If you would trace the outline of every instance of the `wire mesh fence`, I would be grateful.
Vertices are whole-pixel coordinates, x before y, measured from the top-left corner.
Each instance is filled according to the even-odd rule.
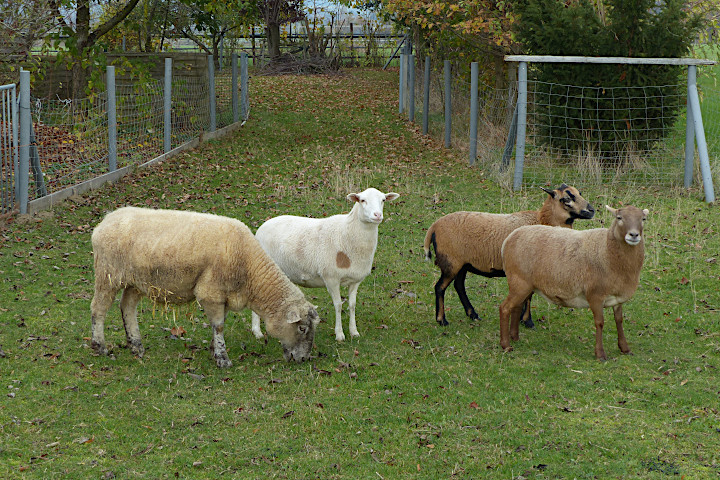
[[[239,76],[237,69],[224,71],[216,76],[172,76],[164,80],[152,80],[141,83],[115,83],[114,72],[109,77],[108,85],[114,85],[114,96],[104,92],[79,100],[63,100],[29,95],[24,111],[31,112],[26,127],[20,126],[21,131],[30,130],[29,143],[20,146],[19,161],[9,153],[11,146],[5,139],[5,132],[12,123],[4,113],[0,121],[0,158],[2,162],[2,214],[18,207],[12,203],[16,196],[25,199],[24,181],[17,183],[12,175],[15,168],[23,168],[23,161],[28,162],[27,203],[61,191],[64,196],[67,189],[107,173],[113,169],[141,165],[212,130],[225,127],[241,120],[239,106],[240,84],[247,84],[247,62],[243,59],[242,69]],[[247,115],[247,90],[242,95],[243,114]],[[19,185],[20,193],[5,188],[6,183]],[[214,81],[215,97],[210,99],[210,81]],[[165,143],[167,128],[170,132],[169,143]],[[111,149],[111,143],[116,141],[116,149]],[[115,118],[114,124],[110,126],[111,118]],[[211,118],[214,109],[216,116]]]
[[[610,88],[555,84],[529,80],[523,186],[559,184],[564,181],[586,184],[612,183],[651,186],[683,186],[686,131],[687,84],[638,87]],[[517,99],[518,82],[512,80],[506,88],[497,88],[481,81],[478,86],[477,134],[477,152],[474,162],[504,187],[512,189],[515,154],[514,133],[510,132]],[[701,105],[713,179],[717,185],[720,172],[720,92],[713,82],[710,67],[699,71],[698,81],[701,91]],[[450,80],[451,100],[450,139],[452,147],[470,155],[471,81],[453,73]],[[445,74],[441,61],[431,65],[427,114],[428,134],[440,142],[445,142],[446,129],[445,104]],[[418,124],[424,120],[424,60],[416,60],[414,71],[414,108]],[[696,160],[694,178],[696,186],[701,180],[700,168]],[[453,65],[452,72],[460,70]]]
[[[107,96],[103,93],[89,99],[75,100],[51,100],[34,98],[31,102],[31,110],[35,148],[31,148],[31,157],[37,154],[36,163],[39,159],[40,171],[33,170],[35,188],[30,190],[30,200],[44,195],[42,184],[47,191],[55,191],[67,186],[78,183],[78,179],[90,178],[106,172],[107,142],[102,143],[101,139],[107,139],[107,129],[106,110]]]
[[[13,210],[15,203],[14,183],[15,177],[15,167],[18,157],[17,118],[16,99],[17,95],[15,83],[0,87],[0,214]]]

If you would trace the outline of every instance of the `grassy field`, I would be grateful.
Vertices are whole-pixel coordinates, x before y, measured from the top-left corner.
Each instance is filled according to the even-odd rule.
[[[449,328],[434,322],[435,265],[422,259],[425,229],[440,215],[464,209],[504,212],[539,207],[545,194],[536,188],[513,194],[494,183],[484,170],[467,167],[465,156],[446,151],[397,115],[396,73],[362,70],[336,76],[251,78],[251,118],[240,131],[84,196],[75,197],[39,217],[7,221],[0,235],[0,379],[0,478],[386,478],[718,478],[720,474],[720,282],[717,206],[704,204],[702,191],[635,186],[577,185],[599,211],[594,220],[576,224],[580,229],[604,226],[611,219],[602,206],[632,204],[651,211],[646,227],[646,261],[637,293],[625,306],[625,329],[633,355],[623,356],[617,349],[614,322],[606,323],[605,342],[608,362],[594,360],[594,328],[589,310],[558,309],[539,298],[534,303],[535,330],[523,329],[512,353],[500,350],[497,308],[507,290],[504,279],[468,278],[468,293],[482,320],[467,320],[451,288],[446,299]],[[203,313],[194,305],[167,310],[143,300],[139,323],[147,354],[135,359],[123,345],[125,337],[118,307],[110,309],[106,334],[112,349],[110,357],[94,357],[89,345],[93,277],[90,233],[105,213],[125,204],[211,212],[239,218],[254,229],[267,218],[283,213],[323,216],[349,211],[345,194],[371,186],[399,193],[401,198],[386,205],[373,272],[359,288],[357,313],[361,337],[339,344],[334,339],[332,302],[325,290],[305,290],[325,320],[319,325],[314,358],[305,364],[286,364],[277,341],[259,342],[251,335],[249,311],[229,315],[225,335],[233,368],[218,370],[207,349],[212,334]]]

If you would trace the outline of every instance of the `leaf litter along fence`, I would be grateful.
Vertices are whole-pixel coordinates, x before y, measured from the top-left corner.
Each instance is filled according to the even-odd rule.
[[[629,184],[641,186],[666,186],[688,185],[684,165],[687,129],[685,112],[688,99],[688,87],[684,85],[649,86],[642,88],[611,88],[565,85],[527,80],[527,114],[525,128],[524,162],[518,186],[516,175],[516,152],[513,116],[517,105],[519,81],[512,81],[507,88],[496,88],[481,82],[475,85],[454,73],[462,66],[448,64],[432,65],[427,72],[424,60],[413,67],[414,56],[409,63],[401,63],[400,76],[408,79],[400,84],[400,112],[407,114],[409,120],[423,123],[423,131],[449,146],[468,152],[470,164],[476,163],[503,186],[509,189],[523,186],[558,184],[564,181],[580,184]],[[710,82],[701,82],[700,103],[709,159],[710,179],[720,180],[720,90]],[[700,162],[693,162],[690,181],[704,183]],[[477,106],[475,116],[471,111],[474,102]]]
[[[26,101],[31,127],[27,141],[21,134],[17,143],[20,153],[12,162],[18,168],[3,168],[1,177],[2,197],[14,200],[2,204],[2,214],[17,209],[22,213],[43,209],[75,193],[79,193],[125,173],[130,169],[156,160],[176,149],[180,150],[203,135],[246,120],[249,112],[247,89],[247,57],[242,55],[238,73],[237,56],[233,57],[232,67],[215,75],[212,67],[207,78],[189,77],[172,77],[171,59],[166,59],[166,79],[139,84],[114,84],[114,70],[108,70],[109,87],[107,91],[82,100],[52,100],[30,97]],[[5,158],[12,147],[8,142],[0,142],[0,158]],[[0,125],[22,124],[22,121],[13,122],[3,117]],[[21,76],[29,83],[29,72],[22,72]]]

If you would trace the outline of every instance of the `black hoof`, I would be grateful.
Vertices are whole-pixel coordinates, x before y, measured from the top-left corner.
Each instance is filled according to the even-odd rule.
[[[443,321],[438,321],[438,324],[441,326],[448,326],[449,324],[449,322],[445,319],[441,320]]]
[[[523,324],[526,328],[531,329],[535,327],[535,325],[532,319],[533,318],[528,318],[527,320],[523,322]]]

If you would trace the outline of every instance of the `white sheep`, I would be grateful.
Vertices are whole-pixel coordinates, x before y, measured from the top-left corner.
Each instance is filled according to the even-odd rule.
[[[325,218],[311,218],[285,215],[269,219],[257,229],[256,237],[264,249],[294,283],[304,287],[316,288],[325,287],[332,298],[335,310],[335,333],[337,342],[345,340],[341,319],[341,299],[340,286],[348,286],[349,320],[349,332],[352,337],[359,337],[355,317],[356,298],[359,285],[371,271],[378,240],[378,226],[383,220],[383,202],[395,200],[400,195],[392,192],[385,194],[374,188],[369,188],[362,192],[348,194],[347,199],[355,203],[350,212]],[[252,330],[257,338],[262,338],[259,315],[252,313]]]
[[[191,212],[124,207],[110,213],[97,225],[92,235],[95,275],[95,292],[91,303],[92,345],[97,354],[107,354],[104,332],[106,314],[120,289],[124,290],[120,305],[129,349],[140,358],[144,353],[137,321],[137,305],[142,295],[162,304],[182,304],[196,300],[204,310],[213,329],[212,352],[218,367],[224,368],[232,365],[227,353],[223,333],[224,321],[228,311],[238,311],[247,306],[262,314],[269,334],[279,340],[283,347],[285,359],[300,362],[309,358],[319,317],[313,305],[308,302],[298,287],[291,282],[264,252],[248,228],[238,220],[214,215]]]
[[[610,228],[601,228],[582,231],[559,229],[543,226],[528,226],[519,228],[509,235],[501,248],[510,293],[499,307],[500,317],[500,344],[505,351],[512,350],[508,339],[518,340],[518,327],[522,305],[533,292],[538,292],[552,303],[571,308],[591,308],[595,324],[595,355],[598,360],[607,360],[601,336],[604,324],[603,307],[613,307],[620,351],[626,354],[630,352],[623,330],[622,304],[631,298],[638,287],[640,272],[644,259],[643,225],[649,212],[632,206],[627,206],[616,210],[606,206],[615,218]]]
[[[441,275],[434,288],[436,301],[436,321],[443,326],[447,325],[444,303],[445,290],[453,280],[455,289],[467,316],[474,320],[479,318],[468,298],[465,287],[465,279],[468,272],[488,277],[505,277],[501,254],[502,243],[512,231],[521,226],[539,224],[572,228],[575,219],[589,219],[594,216],[595,210],[576,188],[563,184],[555,190],[543,189],[548,195],[540,209],[523,211],[509,214],[499,214],[461,211],[446,215],[436,220],[427,231],[424,243],[425,258],[431,260],[430,246],[433,245],[436,257],[435,264],[441,269]],[[533,327],[533,323],[530,311],[529,297],[524,310],[524,324],[528,327]]]

